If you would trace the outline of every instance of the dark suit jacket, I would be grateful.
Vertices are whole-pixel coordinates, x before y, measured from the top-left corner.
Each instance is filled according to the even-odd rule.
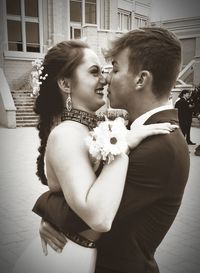
[[[99,240],[97,246],[98,250],[97,259],[96,273],[109,273],[113,272],[128,273],[154,273],[159,272],[154,257],[156,249],[164,237],[174,220],[180,206],[189,171],[189,156],[188,147],[180,130],[178,129],[169,134],[153,136],[146,139],[135,149],[130,154],[129,165],[125,187],[122,200],[111,229],[109,232],[103,234]],[[177,110],[166,110],[155,114],[148,119],[145,124],[164,122],[178,123]],[[63,215],[67,209],[61,204],[58,208],[57,215]],[[70,221],[70,217],[66,216],[64,225],[67,227]],[[52,200],[51,207],[55,206],[59,201]],[[46,202],[46,207],[50,207],[50,202]],[[56,226],[58,227],[62,225],[57,222]]]
[[[183,98],[180,98],[175,104],[175,108],[179,109],[178,110],[178,114],[179,122],[184,125],[187,124],[191,124],[192,120],[192,109],[190,109],[188,101]]]
[[[168,135],[159,135],[147,138],[135,149],[130,154],[129,165],[125,187],[122,200],[111,229],[108,233],[103,234],[98,243],[97,270],[98,273],[116,272],[131,273],[152,273],[159,272],[157,265],[154,259],[154,254],[158,246],[163,239],[174,220],[180,206],[189,171],[189,154],[187,145],[180,130],[178,129]],[[177,110],[167,110],[155,114],[148,119],[145,124],[170,121],[168,122],[177,123]]]

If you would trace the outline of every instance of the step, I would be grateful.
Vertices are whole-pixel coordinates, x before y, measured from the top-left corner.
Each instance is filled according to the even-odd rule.
[[[16,115],[16,117],[25,116],[33,116],[34,118],[38,118],[38,116],[32,112],[20,112],[22,113],[17,112]]]
[[[20,119],[16,119],[16,122],[19,123],[27,122],[28,124],[28,122],[33,123],[38,123],[38,120],[36,119],[29,119],[23,118],[25,119],[22,118]]]
[[[16,119],[19,120],[26,120],[24,119],[28,120],[26,119],[30,120],[34,120],[37,121],[38,119],[38,118],[33,116],[29,116],[23,115],[25,116],[17,116]]]
[[[29,121],[33,121],[37,122],[39,120],[37,118],[29,117],[24,116],[26,117],[17,117],[16,120],[20,122],[27,121],[28,120]]]
[[[21,94],[17,94],[13,95],[12,93],[12,97],[15,99],[21,99],[25,98],[31,100],[31,101],[35,101],[35,98],[30,97],[32,96]]]
[[[11,90],[11,93],[15,93],[13,94],[20,93],[26,93],[27,95],[27,93],[31,94],[32,92],[32,90]]]
[[[17,127],[35,127],[38,125],[35,123],[26,123],[18,124],[17,122]]]
[[[33,107],[33,103],[28,102],[24,101],[20,103],[18,100],[16,103],[15,101],[15,106],[20,106],[18,107],[23,106],[21,107],[25,106],[29,106]]]
[[[25,110],[28,109],[32,109],[33,112],[34,110],[33,111],[34,105],[19,105],[15,107],[20,110],[21,109]]]
[[[20,99],[24,98],[29,99],[33,101],[35,101],[35,98],[31,97],[28,93],[27,95],[25,94],[12,94],[12,97],[15,99]]]

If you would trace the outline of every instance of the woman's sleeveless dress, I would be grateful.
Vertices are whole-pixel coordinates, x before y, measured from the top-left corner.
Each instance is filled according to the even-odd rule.
[[[61,254],[56,252],[48,246],[48,254],[46,257],[43,252],[40,235],[31,242],[17,262],[12,273],[94,273],[95,269],[96,258],[97,252],[96,248],[86,247],[75,243],[73,238],[72,240],[68,239],[68,240]],[[68,234],[77,234],[89,228],[87,224],[70,209],[66,202],[62,192],[56,192],[47,191],[40,196],[34,206],[33,211],[40,216],[46,221],[54,225],[59,230],[66,234],[69,239]],[[67,214],[60,215],[57,213],[63,205],[65,213]],[[48,200],[48,206],[45,205]]]
[[[62,252],[63,253],[58,253],[53,250],[48,246],[48,254],[49,255],[45,256],[42,250],[41,241],[39,236],[33,240],[19,259],[16,264],[12,273],[94,273],[95,269],[96,255],[97,253],[96,248],[89,248],[81,246],[77,244],[70,240],[69,239],[67,243]]]
[[[43,252],[40,235],[31,242],[17,262],[12,273],[94,273],[96,261],[97,252],[96,248],[83,246],[69,239],[61,254],[56,252],[48,246],[48,254],[46,257]],[[62,192],[54,192],[48,191],[41,195],[38,199],[33,209],[33,211],[56,228],[66,234],[68,232],[71,234],[78,234],[83,231],[89,229],[88,225],[71,210],[66,202]],[[74,114],[78,114],[77,118],[65,111],[65,115],[63,120],[73,120],[82,123],[91,128],[95,127],[97,122],[97,117],[95,116],[90,117],[92,115],[83,111],[73,109]],[[98,162],[94,164],[97,166],[96,176],[97,176],[101,173],[102,165]],[[59,215],[60,206],[64,206],[65,215]],[[79,120],[82,115],[89,117],[83,119]]]

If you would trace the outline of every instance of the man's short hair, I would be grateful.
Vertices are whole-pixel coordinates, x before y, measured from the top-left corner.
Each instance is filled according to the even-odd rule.
[[[179,95],[179,96],[181,99],[184,95],[189,93],[190,95],[191,91],[190,90],[184,89],[184,91],[183,89]]]
[[[154,93],[157,97],[161,97],[167,95],[175,84],[178,75],[180,70],[181,60],[181,46],[180,42],[176,36],[171,32],[163,28],[153,27],[147,27],[130,31],[124,34],[118,38],[112,43],[112,47],[105,54],[106,59],[111,59],[117,55],[123,50],[127,48],[129,49],[129,70],[137,73],[142,70],[147,70],[152,73],[153,79],[153,84],[152,89]]]

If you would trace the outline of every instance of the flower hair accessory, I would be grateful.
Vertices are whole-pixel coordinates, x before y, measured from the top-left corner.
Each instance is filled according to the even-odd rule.
[[[33,96],[37,96],[40,89],[40,85],[42,84],[42,80],[45,80],[47,78],[48,74],[44,74],[46,75],[42,76],[42,71],[44,68],[42,64],[43,64],[43,61],[39,59],[35,59],[37,60],[32,61],[32,65],[31,80],[31,86],[33,90],[32,93]]]
[[[126,136],[127,130],[125,125],[125,121],[123,118],[119,117],[113,121],[107,120],[102,122],[96,127],[91,131],[90,130],[89,135],[86,139],[86,143],[89,147],[89,152],[92,156],[94,158],[98,160],[102,160],[107,164],[108,164],[114,160],[115,156],[125,153],[129,150],[128,145],[126,140]]]

